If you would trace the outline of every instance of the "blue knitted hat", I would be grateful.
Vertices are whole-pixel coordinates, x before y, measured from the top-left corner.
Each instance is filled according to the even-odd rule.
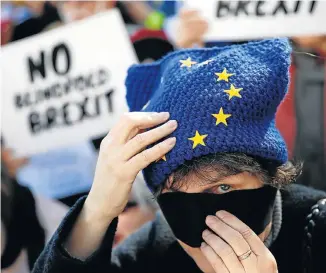
[[[133,66],[129,69],[126,81],[127,93],[127,100],[131,111],[170,112],[171,118],[178,121],[178,129],[171,135],[177,138],[176,146],[158,162],[152,164],[143,171],[148,187],[153,188],[163,183],[169,175],[187,160],[209,154],[221,152],[237,152],[274,161],[279,164],[286,162],[287,158],[287,149],[283,139],[275,126],[275,114],[278,106],[288,90],[290,57],[291,49],[287,39],[273,39],[223,47],[181,50],[171,53],[159,61],[149,64]]]

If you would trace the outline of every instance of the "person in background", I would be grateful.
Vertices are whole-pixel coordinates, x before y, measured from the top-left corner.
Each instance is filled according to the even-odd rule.
[[[10,18],[10,19],[14,25],[17,25],[25,21],[33,16],[33,14],[31,10],[24,4],[23,5],[23,1],[2,1],[1,6],[1,20],[6,19]]]
[[[31,271],[37,258],[45,246],[45,232],[36,215],[36,210],[34,197],[29,189],[21,186],[11,177],[6,169],[2,165],[1,170],[1,223],[3,228],[2,233],[1,269],[3,269],[12,267],[20,257],[24,248],[26,250],[28,259],[28,266]]]
[[[53,4],[47,1],[19,1],[19,5],[23,6],[28,10],[29,16],[23,21],[15,25],[11,41],[15,41],[26,38],[39,33],[43,31],[51,25],[60,22],[60,18],[56,8]],[[14,5],[16,5],[14,0]]]
[[[10,173],[14,167],[14,175],[18,182],[22,185],[30,187],[35,192],[51,198],[55,198],[67,205],[71,205],[81,196],[87,193],[90,187],[96,160],[96,153],[93,147],[90,143],[86,142],[72,146],[54,150],[41,154],[34,155],[29,158],[16,158],[13,151],[3,143],[2,148],[3,154],[2,159],[6,162],[14,159],[14,161],[6,166]],[[13,22],[13,29],[11,37],[7,42],[19,40],[37,34],[50,30],[63,24],[56,2],[40,1],[16,1],[18,2],[8,3],[0,8],[3,14]],[[60,189],[64,190],[64,187],[54,189],[59,179],[63,185],[67,185],[71,184],[75,185],[76,190],[62,192]],[[18,162],[25,163],[17,165]]]
[[[79,200],[67,216],[39,258],[34,269],[33,273],[76,272],[141,272],[270,273],[291,273],[306,272],[321,273],[326,271],[324,247],[326,243],[326,193],[292,183],[300,173],[301,165],[288,161],[286,144],[275,126],[275,111],[287,92],[289,80],[288,72],[291,61],[291,48],[287,39],[272,39],[224,47],[179,50],[170,54],[161,60],[152,64],[136,65],[129,69],[126,81],[128,102],[131,112],[123,116],[102,142],[93,184],[89,195]],[[144,226],[114,249],[112,245],[119,215],[125,208],[134,181],[139,170],[143,170],[147,185],[155,195],[165,218],[159,213],[154,221]]]
[[[1,272],[6,273],[27,273],[31,271],[37,258],[50,238],[65,214],[68,208],[59,202],[41,197],[32,193],[31,190],[18,184],[13,176],[6,167],[7,163],[1,165]]]
[[[312,50],[318,54],[322,56],[325,56],[326,54],[326,37],[325,35],[321,35],[319,36],[312,36],[294,37],[293,39],[295,42],[303,48]]]
[[[25,166],[28,162],[28,158],[24,157],[15,157],[13,151],[9,149],[5,148],[1,148],[1,160],[2,164],[6,167],[8,175],[12,178],[15,178],[19,169]]]
[[[15,175],[18,171],[18,178],[23,184],[28,185],[28,182],[42,179],[53,182],[48,184],[55,185],[55,180],[63,174],[61,183],[73,183],[72,179],[78,179],[83,172],[87,172],[87,168],[91,169],[88,173],[93,174],[89,160],[84,156],[90,153],[83,155],[82,150],[86,148],[81,145],[76,147],[76,152],[73,151],[73,147],[69,147],[53,151],[40,155],[33,156],[25,168],[22,164],[16,167],[11,164],[10,169],[15,168]],[[122,216],[115,239],[116,244],[120,242],[137,229],[144,223],[150,220],[154,217],[155,208],[149,205],[151,201],[142,201],[143,198],[150,199],[141,186],[145,183],[139,175],[138,181],[135,185],[135,189],[132,190],[130,201]],[[88,17],[115,7],[116,1],[64,1],[57,3],[53,3],[60,17],[60,21],[56,21],[43,28],[42,32],[58,27],[62,25],[88,18]],[[139,20],[141,19],[140,13],[147,4],[142,5],[142,1],[137,3],[124,3],[128,10],[133,10],[132,14]],[[29,8],[33,10],[33,14],[37,14],[42,17],[43,6],[51,3],[40,2],[25,3]],[[59,199],[65,204],[72,205],[82,195],[87,194],[88,188],[83,192],[69,196],[65,196]],[[73,166],[66,166],[60,162],[66,162],[70,158],[75,158],[74,161],[78,162],[83,159],[84,164],[80,165],[80,169],[79,173],[72,173],[76,168]],[[29,161],[25,158],[19,158],[14,162],[18,163],[21,162],[26,164]],[[10,156],[13,160],[13,152]],[[80,181],[76,181],[77,186]],[[149,13],[152,10],[148,9]]]
[[[59,11],[61,17],[64,23],[68,23],[84,19],[90,16],[94,15],[98,13],[112,8],[116,5],[116,1],[63,1],[57,3],[57,7]]]
[[[162,24],[161,20],[164,20],[159,16],[163,16],[156,11],[149,5],[144,1],[63,1],[57,4],[60,13],[63,21],[67,23],[70,22],[86,18],[90,16],[109,9],[116,7],[121,11],[124,20],[126,24],[135,24],[139,26],[137,27],[144,25],[150,28],[155,30],[160,29]]]
[[[169,41],[177,48],[190,48],[195,46],[200,47],[204,46],[203,36],[208,29],[208,25],[207,21],[203,18],[197,10],[186,8],[182,8],[182,4],[179,3],[176,7],[176,14],[168,17],[164,23],[164,30],[167,36]]]
[[[11,40],[12,32],[13,26],[12,28],[12,23],[10,19],[5,17],[4,19],[2,16],[1,21],[1,46],[6,44],[7,43]]]
[[[291,69],[291,83],[288,96],[278,111],[276,122],[282,133],[286,141],[292,157],[297,158],[304,161],[303,173],[298,182],[319,189],[326,190],[326,143],[325,139],[326,119],[326,86],[325,82],[326,74],[326,36],[309,36],[307,37],[294,37],[293,40],[294,53],[292,54],[293,62]]]
[[[41,252],[48,238],[61,220],[67,209],[65,208],[60,215],[57,209],[53,210],[52,201],[40,202],[33,194],[29,188],[21,186],[16,180],[17,175],[21,169],[28,165],[29,159],[25,157],[16,157],[13,151],[6,146],[1,137],[1,272],[8,273],[24,273],[30,272],[37,258]],[[39,29],[45,26],[44,21],[33,18],[41,14],[43,9],[48,14],[43,2],[26,3],[34,7],[31,9],[23,3],[16,1],[15,3],[7,2],[1,4],[1,46],[5,45],[13,41],[21,39],[37,33]],[[37,212],[38,207],[42,205],[56,213],[57,221],[55,224],[51,213],[47,212],[47,214]],[[52,227],[52,232],[48,233]],[[38,25],[37,29],[34,25]]]
[[[29,159],[25,157],[15,157],[14,153],[11,149],[4,148],[2,138],[1,140],[1,268],[3,273],[27,273],[31,271],[37,258],[40,254],[49,239],[67,211],[67,207],[55,201],[33,194],[30,189],[19,184],[16,180],[17,173],[28,164]]]

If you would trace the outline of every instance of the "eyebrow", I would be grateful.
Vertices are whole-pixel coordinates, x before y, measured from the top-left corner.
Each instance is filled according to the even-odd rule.
[[[194,175],[202,182],[190,182],[190,184],[193,183],[193,185],[198,185],[198,184],[203,187],[211,185],[217,186],[217,184],[223,182],[223,180],[229,177],[233,176],[238,175],[245,171],[238,170],[232,169],[228,169],[224,168],[220,169],[212,169],[208,167],[205,171],[205,169],[201,169],[199,172],[195,167],[194,171]],[[187,174],[181,175],[180,181],[175,181],[175,179],[172,180],[172,182],[169,182],[164,185],[163,189],[169,190],[172,192],[180,192],[179,188],[180,190],[184,185],[187,186],[187,182],[190,171]],[[237,183],[231,183],[234,184],[239,184]]]
[[[177,186],[173,186],[176,184],[172,183],[173,184],[169,187],[164,188],[172,192],[183,192],[179,189],[183,187],[184,185],[189,186],[194,185],[202,187],[207,187],[201,191],[199,192],[205,192],[205,191],[214,187],[218,186],[220,182],[224,182],[222,180],[227,177],[224,176],[222,177],[219,178],[221,179],[214,181],[208,181],[206,178],[205,181],[201,183],[191,182],[190,184],[186,185],[186,183],[188,182],[183,182],[175,183],[179,185]],[[208,187],[209,186],[211,187]]]

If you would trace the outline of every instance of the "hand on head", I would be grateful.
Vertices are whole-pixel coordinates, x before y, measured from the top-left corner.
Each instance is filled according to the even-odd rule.
[[[163,141],[159,141],[171,134],[177,127],[177,122],[173,120],[168,121],[169,117],[169,113],[157,113],[131,112],[123,116],[118,123],[103,140],[101,144],[95,175],[91,190],[84,204],[84,206],[65,245],[68,251],[76,257],[84,259],[90,255],[98,248],[109,225],[125,208],[129,198],[133,183],[138,173],[153,162],[159,160],[175,146],[176,140],[173,136]],[[147,148],[150,144],[158,143],[151,147]]]
[[[167,121],[169,118],[169,113],[152,113],[132,112],[124,115],[118,123],[102,141],[94,180],[92,188],[86,202],[88,206],[101,211],[101,213],[108,215],[113,218],[119,215],[125,209],[134,180],[139,172],[153,162],[160,159],[173,148],[176,142],[176,138],[169,138],[157,144],[150,148],[145,148],[150,145],[159,141],[173,132],[177,127],[177,122],[173,120]],[[161,124],[164,124],[151,130],[145,130]]]

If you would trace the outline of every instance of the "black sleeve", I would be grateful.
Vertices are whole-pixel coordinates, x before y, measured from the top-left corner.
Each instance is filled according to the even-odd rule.
[[[111,259],[112,245],[117,225],[117,218],[114,219],[110,225],[98,250],[97,250],[89,257],[84,262],[69,255],[63,246],[63,243],[70,232],[83,206],[86,197],[83,197],[76,202],[62,222],[50,241],[45,248],[36,262],[32,273],[66,273],[76,272],[80,273],[107,272],[122,272],[121,265],[111,263]]]
[[[317,204],[312,207],[311,212],[308,216],[306,225],[305,230],[305,248],[306,252],[304,256],[305,260],[305,265],[307,272],[318,273],[326,272],[326,253],[325,249],[326,245],[326,198],[320,200]]]
[[[8,191],[12,192],[8,196],[1,191],[1,197],[4,197],[6,202],[1,204],[1,217],[7,213],[7,217],[8,221],[5,221],[6,235],[7,243],[1,257],[1,267],[4,268],[8,267],[13,264],[19,255],[22,249],[26,249],[27,253],[29,268],[31,269],[44,247],[45,243],[45,232],[37,217],[34,197],[29,189],[20,185],[14,180],[9,178],[4,175],[0,178],[9,179],[10,185]]]

